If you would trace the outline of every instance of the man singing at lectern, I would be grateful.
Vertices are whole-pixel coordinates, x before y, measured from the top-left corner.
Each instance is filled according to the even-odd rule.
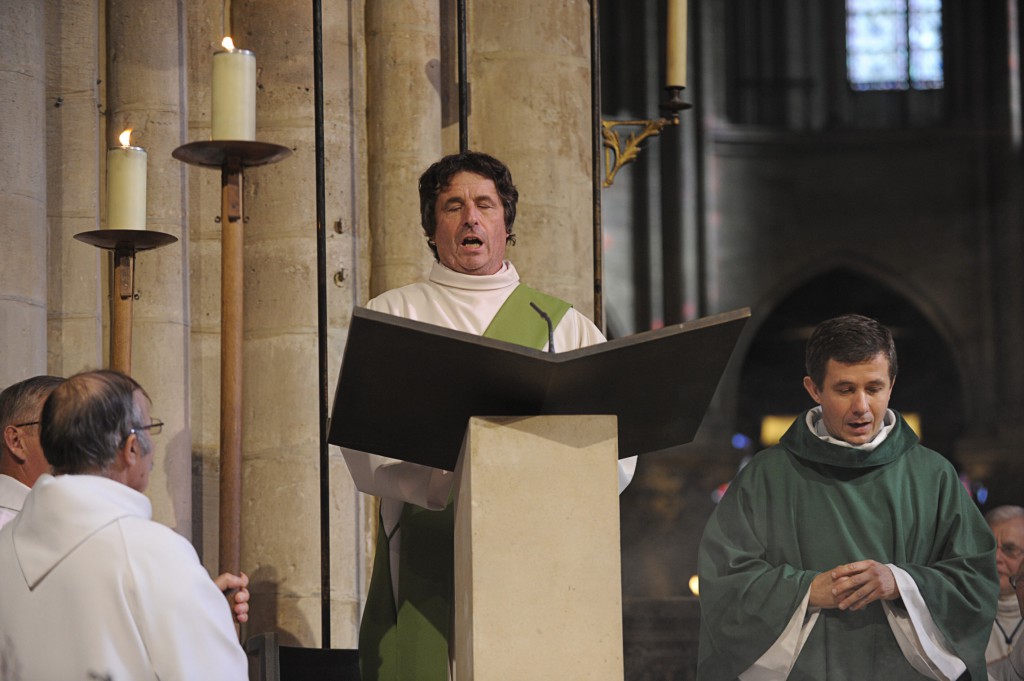
[[[571,350],[605,341],[597,327],[567,303],[522,285],[514,265],[505,259],[506,245],[516,243],[513,230],[518,194],[507,166],[489,155],[470,151],[444,157],[426,170],[419,180],[421,223],[435,260],[427,281],[388,291],[367,303],[372,310],[539,349],[549,349],[549,328],[540,311],[550,319],[554,349]],[[394,459],[345,450],[344,455],[356,485],[361,491],[381,498],[377,548],[369,592],[360,630],[359,650],[363,681],[443,681],[450,676],[449,641],[451,626],[454,552],[453,545],[452,473]],[[635,468],[635,457],[619,461],[619,491],[630,482]]]
[[[818,325],[807,344],[805,389],[818,405],[798,418],[776,446],[756,455],[732,483],[707,524],[699,551],[701,623],[698,678],[704,680],[827,680],[986,679],[984,653],[994,615],[997,592],[994,539],[948,460],[923,446],[902,417],[887,407],[898,367],[891,332],[873,319],[847,314]]]

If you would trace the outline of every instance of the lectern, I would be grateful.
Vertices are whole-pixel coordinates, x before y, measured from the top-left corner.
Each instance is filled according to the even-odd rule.
[[[351,321],[329,429],[329,442],[343,447],[455,471],[455,569],[454,628],[449,639],[458,681],[514,678],[623,680],[617,459],[671,448],[692,441],[750,311],[744,309],[567,352],[552,354],[358,308]]]

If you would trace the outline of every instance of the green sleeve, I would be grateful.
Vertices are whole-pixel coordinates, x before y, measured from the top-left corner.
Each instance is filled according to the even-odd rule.
[[[746,468],[731,485],[708,522],[700,545],[698,559],[701,613],[700,645],[698,659],[698,679],[734,679],[748,668],[774,644],[803,600],[816,573],[783,563],[773,564],[769,561],[766,548],[768,533],[764,495],[751,487]]]
[[[991,630],[998,599],[998,578],[995,561],[995,542],[991,532],[973,501],[967,494],[951,466],[937,476],[939,517],[933,559],[924,564],[897,565],[913,578],[926,603],[933,620],[960,659],[964,661],[973,678],[986,679],[984,654]]]

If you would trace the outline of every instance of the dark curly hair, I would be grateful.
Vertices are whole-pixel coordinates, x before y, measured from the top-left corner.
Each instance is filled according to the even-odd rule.
[[[421,215],[421,224],[428,240],[428,246],[434,255],[435,261],[439,259],[437,248],[433,240],[437,225],[435,207],[438,196],[447,187],[454,176],[461,172],[473,173],[493,181],[504,209],[505,228],[507,233],[506,244],[515,245],[517,236],[511,231],[515,220],[518,194],[507,166],[490,155],[480,152],[467,151],[457,154],[448,155],[431,165],[419,178],[419,188]]]

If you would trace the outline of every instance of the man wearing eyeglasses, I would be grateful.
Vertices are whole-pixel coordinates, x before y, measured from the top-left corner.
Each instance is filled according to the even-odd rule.
[[[52,391],[63,379],[55,376],[39,375],[14,384],[0,392],[0,430],[2,437],[0,444],[0,527],[4,526],[20,512],[25,498],[40,475],[50,470],[42,450],[39,437],[39,420],[43,404]]]
[[[988,666],[989,678],[993,681],[1024,681],[1024,645],[1018,645],[1013,647],[1008,656]],[[1024,616],[1024,561],[1020,561],[1016,572],[1010,575],[1007,580],[1008,586],[1014,591],[1019,612]]]
[[[153,678],[246,680],[247,659],[238,642],[224,598],[199,561],[189,541],[151,519],[151,504],[144,494],[154,462],[153,436],[163,425],[150,417],[150,400],[137,381],[115,371],[94,371],[76,375],[58,385],[44,404],[40,421],[41,446],[55,475],[42,474],[26,498],[21,513],[0,532],[0,666],[25,679],[132,679]]]
[[[999,579],[999,598],[996,615],[986,652],[986,662],[990,664],[1006,657],[1016,647],[1020,645],[1024,622],[1022,618],[1015,590],[1010,583],[1010,578],[1017,574],[1024,559],[1024,508],[1018,506],[1007,505],[997,507],[986,513],[985,518],[995,537],[997,546],[996,562]]]

